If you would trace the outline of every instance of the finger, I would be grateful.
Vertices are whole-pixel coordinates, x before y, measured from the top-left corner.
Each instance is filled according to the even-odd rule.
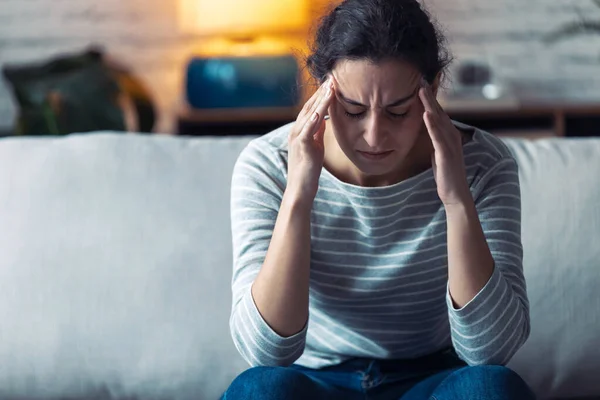
[[[428,85],[426,88],[426,93],[429,100],[429,102],[437,117],[442,111],[441,108],[434,93],[433,92],[432,87]]]
[[[434,108],[429,96],[428,95],[428,91],[426,87],[424,86],[419,89],[419,98],[420,98],[426,112],[434,113]]]
[[[327,79],[317,90],[309,100],[305,104],[297,119],[297,120],[302,121],[304,124],[311,115],[315,108],[315,105],[319,103],[320,100],[325,92],[326,88],[330,85],[330,79]]]
[[[299,136],[303,136],[305,139],[312,138],[315,133],[320,126],[324,119],[325,115],[333,97],[333,87],[330,86],[325,92],[322,96],[320,101],[315,107],[309,119],[304,126]]]
[[[328,82],[324,82],[315,92],[308,101],[307,101],[298,115],[296,119],[295,125],[290,134],[290,138],[296,137],[300,135],[311,117],[314,112],[315,105],[321,98],[327,83]]]
[[[312,95],[305,103],[300,112],[298,115],[297,120],[298,120],[302,119],[308,115],[314,104],[319,97],[323,89],[324,85],[321,85]]]
[[[302,109],[297,116],[295,126],[291,133],[294,136],[298,136],[307,122],[311,115],[312,110],[314,109],[314,105],[319,99],[323,90],[324,85],[321,85],[304,105]]]
[[[456,130],[451,119],[437,100],[437,98],[430,88],[428,91],[428,96],[431,104],[434,111],[432,117],[433,121],[437,127],[440,132],[450,133],[456,131]],[[442,139],[451,139],[446,135],[442,135]]]
[[[324,100],[328,101],[328,100],[331,96],[333,89],[333,83],[332,79],[328,78],[324,84],[321,91],[320,95],[313,104],[311,112],[319,111],[317,110]]]
[[[328,110],[335,96],[335,90],[334,86],[331,81],[329,85],[325,90],[325,92],[322,97],[320,103],[316,105],[315,110],[323,119],[328,114]]]
[[[425,97],[424,106],[426,102],[429,105],[425,107],[426,111],[432,112],[432,116],[437,124],[439,129],[442,130],[443,127],[450,129],[453,127],[452,121],[438,101],[436,96],[433,92],[430,85],[423,78],[422,82],[424,90],[423,96]]]
[[[441,106],[437,100],[436,96],[433,91],[430,84],[422,77],[421,84],[423,89],[422,102],[425,97],[425,102],[429,105],[429,109],[426,108],[426,110],[441,114],[441,113],[445,112],[444,111]]]
[[[298,134],[298,138],[303,139],[301,140],[306,140],[310,139],[317,129],[319,122],[322,121],[322,117],[316,112],[313,112],[308,119]]]
[[[339,86],[339,84],[338,80],[333,72],[332,72],[330,76],[331,83],[332,83],[334,88],[340,87]]]
[[[442,137],[441,131],[433,114],[428,111],[424,111],[423,117],[426,127],[434,147],[434,151],[441,151],[444,141]]]
[[[437,110],[438,114],[442,115],[446,113],[445,112],[442,107],[440,103],[438,102],[437,95],[433,90],[431,86],[428,83],[427,87],[427,91],[430,98],[430,101],[433,107]]]

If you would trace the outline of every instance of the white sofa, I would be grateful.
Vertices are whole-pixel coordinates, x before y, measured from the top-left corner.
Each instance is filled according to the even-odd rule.
[[[104,132],[60,138],[7,138],[0,140],[0,398],[122,398],[133,396],[141,399],[216,399],[236,375],[246,367],[233,346],[228,329],[230,302],[231,256],[229,213],[229,180],[236,157],[251,138],[195,138],[131,135]],[[532,385],[540,398],[600,397],[600,138],[530,141],[508,140],[520,165],[523,211],[523,239],[533,327],[531,338],[510,364]]]

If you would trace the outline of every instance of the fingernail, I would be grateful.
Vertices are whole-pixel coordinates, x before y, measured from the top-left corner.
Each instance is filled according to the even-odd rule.
[[[311,117],[311,121],[315,121],[317,120],[319,116],[317,112],[315,112]]]

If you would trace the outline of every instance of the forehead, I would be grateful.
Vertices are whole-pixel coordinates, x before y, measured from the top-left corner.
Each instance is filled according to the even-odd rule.
[[[370,92],[377,92],[382,95],[399,96],[408,95],[412,93],[420,81],[421,75],[417,69],[410,63],[398,60],[388,60],[376,63],[368,60],[343,60],[337,63],[332,73],[340,90],[366,94]]]

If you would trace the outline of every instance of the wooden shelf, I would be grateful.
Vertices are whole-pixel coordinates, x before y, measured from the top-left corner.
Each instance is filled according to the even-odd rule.
[[[221,109],[199,110],[194,110],[186,106],[181,106],[178,116],[178,118],[191,122],[201,124],[205,123],[208,124],[228,122],[233,123],[237,122],[276,121],[282,120],[295,119],[301,108],[293,108],[289,107],[281,108],[266,108],[244,109]]]
[[[556,99],[519,100],[512,98],[500,101],[444,99],[440,102],[450,117],[456,120],[502,136],[537,138],[571,136],[600,136],[600,96],[597,102],[579,102]],[[285,108],[193,110],[184,105],[179,107],[178,118],[178,133],[185,135],[256,135],[263,134],[295,120],[301,107]]]
[[[501,132],[508,135],[512,131],[521,131],[520,136],[531,132],[532,136],[547,135],[560,137],[565,136],[590,136],[600,135],[600,101],[596,104],[566,104],[554,103],[523,104],[517,109],[496,109],[483,111],[478,109],[472,110],[462,110],[458,111],[450,109],[448,113],[453,119],[493,132]]]
[[[213,136],[258,135],[266,133],[295,120],[301,108],[267,108],[245,109],[226,109],[194,110],[185,105],[180,107],[177,118],[177,134],[181,135],[196,136],[210,135]]]

